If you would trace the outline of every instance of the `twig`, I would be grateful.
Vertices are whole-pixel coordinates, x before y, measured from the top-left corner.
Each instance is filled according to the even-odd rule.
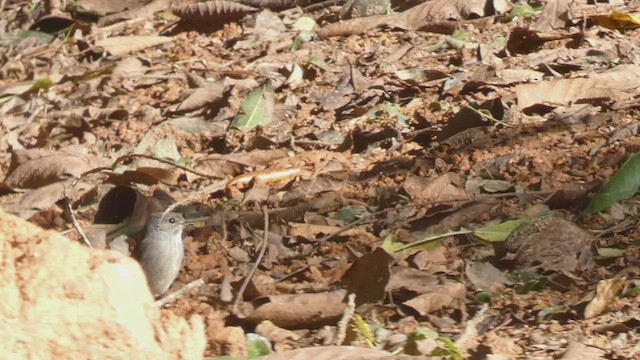
[[[92,174],[101,172],[106,171],[114,171],[116,167],[120,164],[133,159],[138,158],[143,158],[153,160],[170,165],[175,167],[192,173],[204,177],[214,179],[220,179],[222,176],[213,175],[201,172],[183,165],[178,164],[170,160],[162,159],[154,156],[143,154],[127,154],[122,156],[121,156],[114,160],[111,166],[100,167],[89,170],[76,177],[71,187],[73,189],[77,184],[81,180],[85,177]]]
[[[321,243],[330,239],[354,227],[372,219],[374,217],[395,209],[401,209],[407,207],[414,206],[414,204],[408,204],[398,208],[391,208],[380,210],[376,212],[368,214],[367,215],[348,224],[342,228],[338,230],[319,239],[316,243]]]
[[[354,292],[348,295],[347,306],[344,311],[341,320],[337,324],[337,331],[335,345],[337,346],[341,346],[346,336],[347,327],[349,323],[355,312],[355,300],[356,296]]]
[[[226,242],[228,237],[227,222],[228,218],[226,209],[225,211],[224,209],[222,212],[221,210],[222,224],[222,238],[221,243],[225,243]]]
[[[487,317],[485,314],[489,307],[487,303],[484,303],[472,319],[468,321],[464,331],[460,336],[455,342],[455,344],[458,349],[463,348],[465,344],[473,337],[477,336],[477,330],[476,326]]]
[[[74,227],[83,240],[86,246],[90,248],[92,248],[93,247],[90,242],[87,236],[80,225],[75,216],[72,208],[70,198],[67,196],[65,196],[64,201],[65,201]]]
[[[398,210],[414,206],[417,207],[424,207],[430,205],[453,203],[463,201],[472,201],[486,199],[494,199],[508,197],[515,197],[531,195],[549,195],[562,189],[547,191],[536,191],[521,193],[488,194],[480,196],[459,198],[437,201],[424,202],[416,204],[407,204],[397,207],[388,208],[368,214],[346,225],[340,229],[319,239],[317,242],[320,243],[328,240],[356,226],[371,220],[374,217],[394,210]]]
[[[452,231],[442,234],[427,237],[424,239],[413,242],[405,245],[395,250],[394,252],[401,252],[409,249],[414,247],[429,243],[443,238],[452,236],[461,235],[473,234],[475,232],[472,230],[460,230],[458,231]]]
[[[200,278],[187,284],[178,290],[170,294],[165,297],[158,300],[154,303],[159,307],[161,307],[169,303],[174,301],[179,298],[192,289],[202,286],[204,282],[202,278]]]
[[[503,125],[506,127],[513,127],[513,125],[507,123],[497,119],[487,110],[485,109],[477,109],[470,105],[469,104],[467,108],[484,118],[495,123]],[[490,113],[489,114],[485,113],[485,111]]]
[[[165,214],[171,211],[181,204],[189,203],[196,198],[206,193],[215,192],[221,190],[225,188],[228,180],[221,180],[207,186],[202,189],[197,191],[189,196],[181,200],[175,202],[170,205],[164,212]]]
[[[304,12],[312,12],[318,10],[319,10],[332,6],[337,5],[341,5],[347,1],[345,0],[327,0],[321,2],[310,5],[304,8],[303,9]]]
[[[263,208],[264,218],[264,231],[262,243],[260,252],[256,260],[254,265],[245,279],[237,293],[236,298],[231,309],[231,314],[237,314],[237,310],[240,302],[243,296],[243,294],[250,281],[261,262],[263,257],[266,252],[268,245],[268,236],[269,212],[265,205]]]
[[[280,278],[275,280],[275,283],[278,283],[297,275],[303,272],[308,270],[311,267],[308,265],[306,265],[301,268],[290,273]]]

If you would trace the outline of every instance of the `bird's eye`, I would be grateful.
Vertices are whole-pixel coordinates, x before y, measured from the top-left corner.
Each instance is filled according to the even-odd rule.
[[[168,222],[169,220],[169,224],[170,222],[172,224],[176,222],[175,218],[171,217],[173,218],[169,218]]]

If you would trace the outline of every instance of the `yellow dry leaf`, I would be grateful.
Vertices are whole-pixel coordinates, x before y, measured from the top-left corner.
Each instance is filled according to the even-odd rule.
[[[591,318],[599,315],[603,313],[615,299],[626,281],[626,277],[619,278],[616,278],[603,280],[598,283],[595,296],[586,307],[584,313],[585,318]]]
[[[614,11],[609,14],[601,15],[594,15],[589,17],[595,25],[601,26],[606,28],[615,30],[628,29],[636,28],[640,26],[640,13],[629,13]]]

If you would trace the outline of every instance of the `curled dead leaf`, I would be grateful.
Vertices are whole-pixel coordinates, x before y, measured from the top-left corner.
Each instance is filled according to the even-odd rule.
[[[584,313],[585,318],[591,318],[599,315],[605,312],[612,302],[614,302],[618,294],[626,282],[626,277],[622,277],[620,278],[607,279],[599,282],[596,289],[596,293],[594,297],[585,308]]]
[[[172,8],[173,13],[181,18],[195,21],[204,20],[222,20],[241,16],[258,10],[256,8],[231,1],[219,0],[213,0],[211,1],[201,2],[189,4]]]
[[[227,185],[227,189],[233,187],[243,186],[253,182],[260,184],[265,184],[274,183],[287,180],[290,180],[298,176],[302,173],[302,169],[296,168],[289,168],[285,169],[268,169],[251,172],[238,176],[230,180]]]
[[[346,306],[343,302],[346,292],[343,290],[333,292],[285,295],[276,295],[254,300],[262,303],[244,320],[253,323],[259,323],[263,321],[268,320],[277,326],[287,328],[296,328],[300,327],[309,328],[313,328],[328,324],[335,323],[341,316]]]

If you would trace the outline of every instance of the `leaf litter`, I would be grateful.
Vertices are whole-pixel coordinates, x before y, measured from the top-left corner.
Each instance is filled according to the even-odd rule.
[[[90,233],[92,243],[127,252],[128,236],[135,238],[148,213],[170,207],[200,221],[186,230],[186,263],[172,291],[201,278],[205,284],[166,306],[179,315],[197,313],[206,317],[207,356],[243,356],[295,349],[306,358],[391,358],[396,355],[458,359],[484,354],[508,358],[634,357],[639,303],[634,276],[638,274],[637,177],[638,49],[634,41],[639,25],[632,7],[553,0],[542,3],[434,0],[416,4],[376,1],[350,1],[341,9],[330,4],[293,1],[128,2],[124,5],[92,1],[80,2],[94,16],[89,20],[72,7],[40,11],[8,1],[0,18],[0,61],[0,145],[0,206],[46,228],[62,231],[74,229],[64,201],[67,197],[76,218]],[[66,21],[46,20],[48,15],[63,16]]]

